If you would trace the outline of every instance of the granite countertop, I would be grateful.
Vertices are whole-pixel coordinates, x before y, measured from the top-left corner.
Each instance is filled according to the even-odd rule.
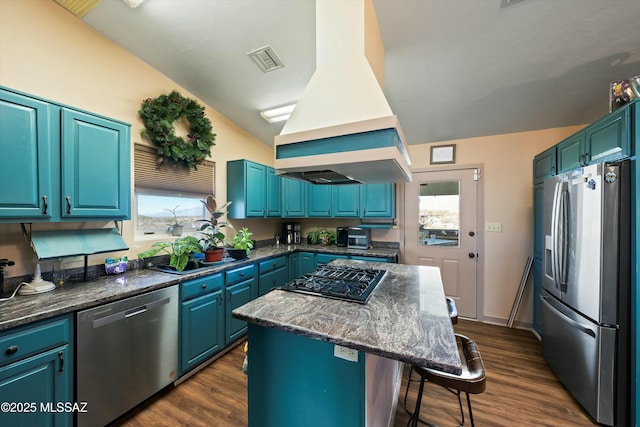
[[[456,374],[461,373],[461,363],[451,321],[448,312],[439,269],[434,267],[393,264],[385,264],[387,274],[374,290],[367,304],[362,304],[284,291],[276,289],[234,310],[233,316],[258,325],[278,329],[295,334],[321,340],[415,365],[434,368]],[[349,260],[335,260],[333,265],[358,265],[379,268],[380,264]]]
[[[104,276],[85,282],[67,284],[52,291],[37,295],[19,295],[8,301],[0,303],[0,331],[17,326],[67,313],[78,311],[174,285],[185,281],[257,262],[278,256],[300,251],[387,257],[397,255],[398,249],[377,248],[366,250],[357,250],[330,246],[308,245],[274,245],[252,250],[248,259],[218,265],[191,273],[178,275],[146,269],[131,271],[118,275]]]

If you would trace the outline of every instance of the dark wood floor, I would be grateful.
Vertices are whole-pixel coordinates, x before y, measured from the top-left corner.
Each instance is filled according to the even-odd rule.
[[[456,332],[462,333],[474,339],[478,345],[487,371],[487,384],[485,393],[471,396],[476,426],[530,426],[570,427],[595,425],[554,376],[542,358],[540,344],[531,332],[461,320],[455,327]],[[113,424],[134,427],[189,425],[194,426],[236,427],[247,425],[246,378],[240,368],[245,358],[240,345],[177,387],[169,387],[118,420]],[[442,426],[458,425],[455,419],[459,414],[456,397],[436,385],[426,385],[421,412],[425,418]],[[399,404],[394,427],[406,426],[409,416]],[[414,407],[417,386],[414,382],[409,392],[408,405]],[[405,369],[402,392],[406,384],[408,369]]]

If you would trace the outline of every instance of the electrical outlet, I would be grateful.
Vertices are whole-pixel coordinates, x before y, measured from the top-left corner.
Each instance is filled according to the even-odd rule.
[[[487,222],[486,224],[485,231],[490,232],[502,232],[502,225],[501,223]]]
[[[354,349],[349,348],[337,345],[334,345],[334,356],[348,361],[357,362],[358,360],[358,351]]]

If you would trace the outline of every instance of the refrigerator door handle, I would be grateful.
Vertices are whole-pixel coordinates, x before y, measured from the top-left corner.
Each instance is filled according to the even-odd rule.
[[[561,287],[566,287],[567,283],[568,270],[567,266],[569,242],[568,238],[569,236],[569,193],[567,189],[562,189],[560,199],[560,217],[559,232],[561,240],[560,246],[560,250],[558,255],[559,259],[559,267],[558,282]],[[561,290],[566,291],[566,288]]]
[[[552,273],[555,288],[559,289],[559,282],[558,277],[559,273],[558,256],[558,235],[559,195],[559,191],[561,187],[560,181],[555,183],[552,205],[551,208],[551,238],[552,244],[551,251],[552,249],[551,258],[551,275]]]
[[[554,307],[549,301],[549,297],[542,295],[541,299],[547,308],[563,318],[566,322],[572,325],[577,329],[594,338],[596,338],[596,332],[590,328],[570,318],[563,313],[559,310]]]

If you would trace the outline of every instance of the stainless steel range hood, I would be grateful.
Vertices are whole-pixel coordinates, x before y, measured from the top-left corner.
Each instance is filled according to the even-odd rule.
[[[397,118],[392,112],[381,88],[383,77],[383,49],[371,0],[317,0],[316,5],[316,70],[280,135],[275,137],[275,164],[276,174],[320,184],[411,182],[410,161],[405,140]]]

